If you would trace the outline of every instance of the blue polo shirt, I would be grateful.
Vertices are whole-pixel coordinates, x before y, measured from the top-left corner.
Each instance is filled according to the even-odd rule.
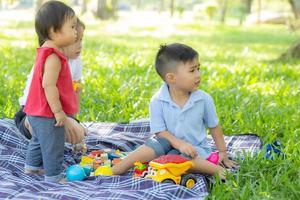
[[[209,146],[206,140],[206,128],[213,128],[217,126],[219,122],[216,112],[214,102],[211,96],[207,93],[201,90],[199,90],[192,92],[188,100],[182,109],[172,100],[169,91],[168,86],[165,82],[158,91],[152,98],[150,104],[150,129],[151,133],[155,134],[164,131],[168,131],[176,137],[192,144],[197,150],[199,156],[205,159],[210,155],[211,151]]]

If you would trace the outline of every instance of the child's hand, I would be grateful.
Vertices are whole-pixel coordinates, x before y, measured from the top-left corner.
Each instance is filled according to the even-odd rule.
[[[195,158],[197,155],[198,154],[196,148],[189,143],[185,142],[181,142],[183,143],[181,144],[179,150],[180,152],[189,156],[193,158]]]
[[[85,131],[83,127],[74,119],[68,116],[65,125],[65,129],[66,131],[65,136],[66,142],[68,142],[72,144],[76,144],[82,142],[84,138],[85,134]]]
[[[219,161],[221,163],[225,166],[223,167],[232,168],[236,168],[238,164],[235,162],[229,159],[226,152],[220,152],[219,155],[220,158]]]
[[[67,117],[63,110],[60,111],[55,113],[54,112],[54,116],[56,120],[56,122],[55,126],[64,126],[66,122]]]

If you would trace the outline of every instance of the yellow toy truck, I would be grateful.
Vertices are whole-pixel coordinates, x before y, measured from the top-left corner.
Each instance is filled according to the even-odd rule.
[[[179,155],[164,155],[150,162],[149,165],[148,173],[146,177],[146,178],[150,178],[158,182],[179,184],[184,186],[188,188],[192,188],[196,184],[197,180],[194,174],[186,174],[185,172],[193,166],[193,163],[185,158]]]

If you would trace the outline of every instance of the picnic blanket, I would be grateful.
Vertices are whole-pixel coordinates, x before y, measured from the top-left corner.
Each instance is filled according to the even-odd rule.
[[[99,199],[103,199],[107,200],[112,199],[141,199],[146,200],[157,199],[169,200],[184,199],[204,199],[209,193],[208,185],[204,175],[197,174],[197,183],[191,190],[179,185],[158,183],[149,179],[137,178],[133,178],[131,172],[121,176],[100,176],[81,181],[73,182],[69,182],[65,184],[51,183],[43,181],[43,177],[38,175],[29,175],[24,173],[24,166],[26,151],[28,140],[19,132],[11,119],[0,119],[0,199]],[[124,124],[112,123],[82,123],[89,130],[86,139],[87,146],[89,151],[94,150],[111,148],[112,149],[119,149],[122,151],[132,151],[140,145],[144,143],[146,139],[152,136],[149,132],[150,130],[148,121],[141,121]],[[243,152],[254,154],[261,150],[262,143],[259,137],[254,134],[241,134],[243,135],[225,136],[225,140],[228,147],[229,157],[234,158],[244,155]],[[73,154],[70,145],[66,144],[65,151],[64,161],[63,165],[65,169],[69,166],[78,162],[81,155]],[[208,137],[209,143],[215,148],[212,138]]]

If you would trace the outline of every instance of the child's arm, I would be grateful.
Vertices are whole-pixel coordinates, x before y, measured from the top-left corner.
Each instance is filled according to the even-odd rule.
[[[167,130],[164,120],[163,111],[161,102],[155,99],[151,101],[149,106],[150,110],[150,126],[151,132],[156,134],[159,137],[163,137],[167,139],[170,143],[172,147],[180,151],[180,152],[190,156],[193,158],[197,156],[197,152],[195,148],[190,144],[184,141],[177,138],[169,132],[165,130]]]
[[[59,73],[61,69],[61,63],[58,57],[54,54],[52,54],[46,59],[44,67],[44,71],[43,76],[42,85],[44,89],[47,101],[51,109],[51,110],[54,114],[57,124],[56,122],[55,126],[63,126],[65,123],[66,119],[66,115],[62,109],[62,107],[59,98],[59,93],[57,88],[56,85]]]
[[[229,159],[227,154],[227,150],[225,142],[223,135],[222,130],[220,125],[217,125],[217,126],[213,128],[209,128],[209,130],[215,142],[217,149],[219,150],[220,162],[224,162],[222,163],[227,167],[231,168],[236,166],[236,163],[230,160]]]
[[[180,151],[180,152],[192,157],[193,158],[195,158],[197,155],[197,151],[194,146],[193,146],[189,143],[177,138],[173,135],[167,131],[164,131],[157,133],[158,138],[159,137],[163,137],[167,139],[170,143],[172,147]]]

